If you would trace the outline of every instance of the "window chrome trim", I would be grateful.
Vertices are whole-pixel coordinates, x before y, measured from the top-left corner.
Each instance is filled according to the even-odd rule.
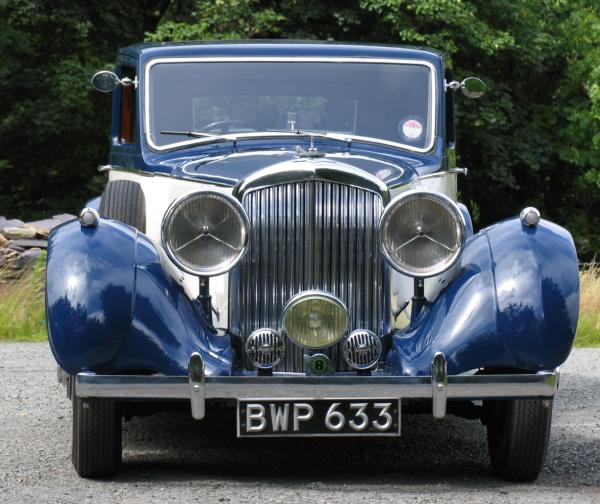
[[[145,137],[148,144],[153,150],[161,152],[187,146],[234,141],[241,139],[253,139],[305,138],[305,136],[292,132],[280,132],[269,134],[256,132],[252,133],[222,135],[209,138],[197,138],[160,146],[154,143],[151,137],[150,128],[149,74],[153,65],[168,63],[210,63],[233,62],[288,62],[311,63],[353,63],[376,64],[417,65],[428,67],[431,72],[430,84],[431,106],[429,111],[430,137],[428,144],[423,148],[419,148],[402,143],[362,136],[330,133],[328,134],[332,139],[363,142],[375,145],[393,147],[412,152],[421,153],[426,153],[432,150],[436,142],[437,126],[438,86],[436,68],[431,62],[424,60],[418,60],[387,58],[343,57],[294,57],[290,56],[282,57],[267,56],[223,57],[205,57],[189,57],[155,58],[146,63],[144,71],[144,117],[143,124]]]

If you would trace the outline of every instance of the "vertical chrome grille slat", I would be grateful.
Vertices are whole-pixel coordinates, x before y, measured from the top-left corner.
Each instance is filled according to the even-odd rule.
[[[240,325],[244,341],[254,330],[264,327],[280,331],[283,306],[294,295],[311,288],[330,292],[340,298],[349,309],[349,333],[355,329],[365,329],[380,334],[382,294],[382,258],[379,252],[377,226],[383,207],[380,195],[367,190],[328,181],[308,180],[252,190],[245,194],[242,202],[247,211],[251,226],[250,249],[240,266],[240,309],[232,312],[233,326]],[[275,370],[294,372],[305,372],[303,350],[288,340],[285,356]],[[340,371],[348,369],[342,357],[341,343],[324,351],[331,359],[334,369]],[[244,367],[252,370],[244,355]]]

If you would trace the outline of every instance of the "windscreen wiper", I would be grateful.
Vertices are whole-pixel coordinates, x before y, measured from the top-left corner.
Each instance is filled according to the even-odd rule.
[[[191,137],[217,137],[217,135],[189,130],[189,131],[166,130],[161,130],[160,132],[161,134],[174,135],[179,135]]]

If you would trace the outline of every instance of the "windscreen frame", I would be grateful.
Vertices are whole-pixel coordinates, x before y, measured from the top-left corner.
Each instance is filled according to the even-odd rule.
[[[406,151],[418,153],[428,153],[433,149],[437,141],[438,129],[437,118],[438,98],[438,81],[436,68],[433,63],[425,60],[415,59],[375,58],[353,57],[276,57],[272,56],[214,57],[182,57],[156,58],[149,60],[146,64],[144,74],[144,116],[143,120],[145,140],[151,149],[158,152],[176,149],[194,145],[209,144],[215,142],[209,138],[198,137],[158,146],[153,140],[151,135],[150,114],[150,73],[153,66],[161,64],[178,63],[268,62],[307,63],[345,63],[407,65],[418,65],[427,67],[430,71],[429,90],[430,103],[428,121],[430,131],[429,140],[425,146],[421,147],[383,139],[356,135],[347,135],[348,139],[352,141],[397,148]],[[293,133],[268,135],[263,132],[257,133],[229,134],[220,136],[221,141],[226,140],[261,138],[279,138],[294,137]]]

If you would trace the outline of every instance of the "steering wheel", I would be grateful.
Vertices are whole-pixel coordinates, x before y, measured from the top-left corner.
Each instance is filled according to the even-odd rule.
[[[230,131],[230,127],[235,126],[246,127],[258,132],[258,127],[246,121],[237,119],[231,120],[225,120],[213,122],[205,125],[197,131],[204,132],[208,132],[215,129],[218,129],[220,134],[228,134]]]

